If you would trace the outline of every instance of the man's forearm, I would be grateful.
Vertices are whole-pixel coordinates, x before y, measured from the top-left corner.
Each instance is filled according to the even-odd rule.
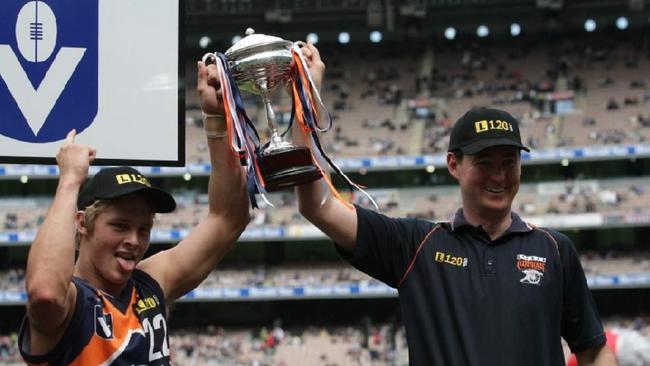
[[[173,301],[200,284],[232,247],[248,222],[248,199],[245,182],[245,171],[228,144],[227,136],[221,136],[225,130],[225,125],[215,125],[214,121],[206,128],[206,132],[214,132],[217,136],[208,137],[207,142],[210,151],[211,169],[208,186],[209,213],[178,245],[168,251],[161,252],[143,261],[140,267],[162,283],[168,301]],[[167,270],[168,266],[173,263],[174,270]]]
[[[206,126],[206,131],[216,132],[218,137],[207,138],[211,164],[211,171],[209,181],[208,193],[209,199],[209,212],[218,215],[226,214],[230,216],[235,215],[236,217],[247,216],[248,210],[248,201],[245,180],[246,180],[245,171],[236,155],[230,146],[230,142],[227,135],[225,119],[219,118],[208,118],[205,120]]]
[[[300,212],[309,219],[312,212],[321,206],[327,194],[329,194],[327,186],[323,178],[322,178],[310,183],[296,187],[296,192],[298,199]],[[292,141],[295,145],[300,146],[312,147],[307,141],[300,126],[295,123],[291,132],[292,137]],[[326,162],[321,160],[317,162],[319,165],[323,174],[329,175]]]

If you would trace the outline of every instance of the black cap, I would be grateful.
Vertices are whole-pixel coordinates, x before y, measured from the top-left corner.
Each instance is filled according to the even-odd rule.
[[[125,166],[119,167],[104,168],[93,177],[85,182],[80,191],[77,202],[77,206],[79,210],[83,210],[88,206],[92,204],[99,199],[110,199],[120,197],[135,192],[142,192],[149,195],[152,199],[155,211],[161,213],[167,213],[171,212],[175,209],[176,205],[174,198],[168,193],[157,188],[152,187],[147,178],[134,168]]]
[[[527,151],[531,151],[522,144],[518,121],[511,115],[503,110],[488,108],[473,108],[460,117],[455,124],[450,135],[449,147],[448,151],[460,150],[463,154],[472,155],[490,147],[504,145],[514,146]]]

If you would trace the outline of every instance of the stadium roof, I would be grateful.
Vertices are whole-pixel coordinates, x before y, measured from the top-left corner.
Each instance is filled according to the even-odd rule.
[[[442,35],[445,28],[453,26],[459,29],[475,27],[479,24],[488,25],[495,36],[506,35],[510,22],[519,22],[528,34],[544,32],[550,29],[557,31],[568,31],[581,29],[586,17],[592,17],[600,24],[614,24],[616,17],[625,16],[630,20],[631,28],[648,25],[648,7],[650,0],[400,0],[194,0],[189,0],[185,3],[186,35],[187,45],[198,45],[198,39],[204,35],[209,35],[222,46],[227,45],[235,34],[242,35],[247,27],[254,27],[259,33],[276,34],[288,39],[303,39],[307,33],[318,32],[322,41],[335,41],[338,33],[343,30],[350,32],[367,32],[372,29],[382,30],[385,40],[402,41],[405,36],[416,39],[429,39],[433,33]],[[352,37],[353,40],[364,39],[368,37]]]

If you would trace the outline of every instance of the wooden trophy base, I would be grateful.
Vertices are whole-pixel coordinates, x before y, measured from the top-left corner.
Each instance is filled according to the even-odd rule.
[[[311,153],[308,147],[291,146],[278,149],[257,157],[257,162],[261,173],[265,183],[265,188],[267,192],[273,192],[288,189],[295,186],[306,184],[321,178],[322,176],[320,169],[313,164]]]

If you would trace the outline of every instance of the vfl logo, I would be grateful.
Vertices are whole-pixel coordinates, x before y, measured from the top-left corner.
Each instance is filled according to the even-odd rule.
[[[546,257],[529,256],[521,254],[517,254],[517,267],[524,275],[524,277],[520,279],[520,283],[539,285],[542,278],[544,274],[546,261]]]
[[[98,99],[98,0],[49,0],[45,1],[5,0],[0,3],[0,134],[23,142],[49,142],[63,139],[69,130],[75,128],[79,133],[89,126],[97,115]]]
[[[112,313],[103,313],[101,305],[95,305],[95,334],[100,337],[106,339],[113,339],[113,330]]]

